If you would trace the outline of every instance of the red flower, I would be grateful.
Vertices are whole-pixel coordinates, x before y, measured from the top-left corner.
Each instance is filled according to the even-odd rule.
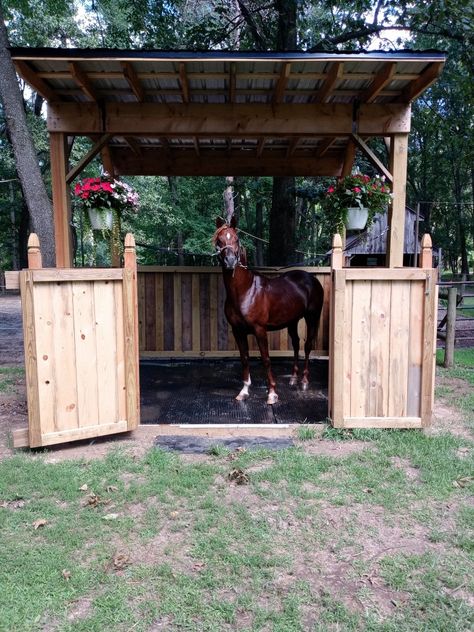
[[[354,187],[353,190],[354,192],[359,193],[361,192],[361,189],[358,187]]]
[[[327,191],[327,193],[333,193],[335,190],[336,189],[332,186],[330,186]]]
[[[112,187],[110,182],[104,182],[101,184],[102,190],[112,193],[113,191]]]

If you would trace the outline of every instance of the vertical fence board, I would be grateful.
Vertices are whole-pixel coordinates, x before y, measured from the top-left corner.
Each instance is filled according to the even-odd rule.
[[[355,378],[352,365],[352,336],[353,288],[354,284],[348,281],[345,285],[344,307],[342,331],[343,348],[344,350],[342,362],[342,381],[344,396],[342,411],[344,416],[350,416],[351,412],[351,401],[352,403],[351,392],[353,387],[352,383]]]
[[[53,304],[51,290],[55,288],[51,284],[35,285],[34,292],[34,320],[36,344],[38,391],[38,399],[40,405],[41,427],[41,432],[53,432],[57,430],[56,391],[61,384],[61,375],[57,376],[55,354],[53,353],[54,345],[54,321]],[[27,405],[30,411],[30,404]]]
[[[371,281],[363,281],[359,283],[351,282],[352,288],[352,324],[349,330],[352,334],[351,357],[351,376],[350,406],[351,416],[356,417],[365,416],[368,407],[369,385],[370,347],[370,315]]]
[[[116,318],[116,387],[117,409],[117,416],[118,420],[125,420],[127,415],[126,402],[126,388],[125,365],[125,347],[124,343],[125,339],[123,312],[123,292],[122,283],[113,283],[114,297],[114,306]]]
[[[199,354],[201,347],[201,311],[200,290],[201,288],[198,274],[192,274],[191,298],[192,312],[192,321],[191,325],[192,329],[192,343],[191,347],[193,352]]]
[[[173,307],[174,321],[174,339],[173,348],[179,351],[183,351],[182,342],[182,296],[181,291],[182,275],[173,275],[173,291],[174,303]]]
[[[146,301],[146,294],[145,290],[146,276],[141,274],[138,279],[138,310],[140,351],[143,351],[147,349],[146,331],[146,324],[147,314],[150,308]]]
[[[192,293],[192,278],[190,274],[180,275],[181,283],[181,308],[182,320],[181,318],[182,329],[176,329],[177,324],[175,320],[175,332],[180,330],[181,340],[181,351],[190,351],[192,348],[192,324],[193,316]],[[176,345],[176,335],[175,338],[175,349]],[[177,286],[175,281],[175,291]]]
[[[116,304],[114,290],[114,284],[110,282],[94,282],[93,295],[95,310],[96,332],[96,364],[98,391],[98,415],[100,424],[109,423],[118,421],[119,417],[117,394],[118,389],[117,380],[117,369]]]
[[[209,349],[213,350],[218,349],[218,278],[216,274],[211,274],[210,279],[210,345]]]
[[[200,274],[198,278],[199,284],[199,313],[200,317],[199,340],[199,349],[202,351],[209,351],[211,348],[211,316],[210,293],[210,289],[212,277],[209,275],[204,275]]]
[[[29,420],[29,443],[31,447],[41,446],[41,410],[38,386],[37,364],[38,358],[37,354],[35,313],[34,290],[32,276],[31,272],[27,270],[20,275],[20,286],[22,298],[23,310],[23,328],[25,359],[25,366]]]
[[[91,359],[96,358],[98,349],[96,338],[96,320],[101,317],[96,314],[94,284],[89,282],[79,282],[71,285],[73,301],[74,329],[74,342],[76,361],[77,400],[79,425],[96,425],[99,421],[99,407],[98,400],[99,390],[98,386],[102,367],[98,365],[91,365]],[[115,349],[115,341],[114,339],[112,348]]]
[[[410,289],[409,318],[409,358],[407,392],[407,414],[410,416],[421,416],[421,386],[423,354],[423,316],[424,294],[424,284],[420,282],[413,282]]]
[[[163,277],[164,296],[163,303],[163,310],[164,316],[163,320],[164,326],[164,350],[168,350],[170,351],[174,350],[175,327],[174,326],[175,319],[174,318],[174,290],[173,275],[167,272]]]
[[[408,310],[410,298],[410,283],[402,281],[394,281],[392,284],[391,307],[390,340],[390,382],[388,408],[388,415],[396,417],[406,416],[407,410],[408,353],[409,335],[409,314]]]
[[[154,352],[155,350],[164,348],[164,339],[163,330],[164,326],[163,319],[164,321],[163,306],[163,274],[160,273],[155,275],[155,302],[154,317],[156,322],[155,325],[155,339],[153,347]]]
[[[372,281],[372,288],[371,306],[370,315],[370,350],[369,383],[369,394],[368,415],[374,417],[386,416],[388,411],[389,379],[389,363],[390,331],[391,288],[384,281]]]
[[[155,290],[155,280],[153,276],[147,276],[145,279],[145,296],[144,296],[147,308],[145,311],[145,332],[146,349],[154,346],[156,339],[156,322],[157,320],[154,312],[151,308],[155,303],[156,299]]]

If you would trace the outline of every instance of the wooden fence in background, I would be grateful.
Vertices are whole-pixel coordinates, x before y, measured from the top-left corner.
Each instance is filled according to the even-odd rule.
[[[225,290],[220,267],[171,267],[145,266],[138,269],[138,296],[140,355],[144,357],[230,357],[239,355],[232,333],[224,313]],[[330,268],[305,267],[301,268],[313,274],[322,282],[325,296],[320,328],[314,347],[314,355],[327,356],[329,345],[329,311],[331,284]],[[269,333],[269,345],[272,356],[293,354],[291,342],[286,330]],[[306,327],[303,319],[299,326],[301,350],[306,334]],[[252,354],[259,354],[254,337],[249,336],[249,346]],[[271,270],[262,268],[261,272],[269,276],[278,274]]]

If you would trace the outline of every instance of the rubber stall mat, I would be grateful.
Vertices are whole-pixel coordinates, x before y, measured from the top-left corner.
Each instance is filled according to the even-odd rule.
[[[231,360],[200,360],[185,362],[174,361],[162,362],[142,362],[140,368],[141,406],[141,423],[186,424],[210,424],[235,423],[258,424],[315,423],[325,421],[327,417],[327,362],[317,360],[311,361],[310,387],[304,393],[299,386],[289,387],[291,359],[274,360],[272,366],[277,381],[278,403],[272,406],[266,404],[266,382],[264,373],[259,361],[255,360],[251,363],[251,378],[250,397],[241,403],[234,400],[242,385],[240,361]]]
[[[252,449],[260,449],[279,450],[288,448],[293,446],[295,442],[290,438],[245,437],[229,439],[213,439],[205,437],[196,437],[177,435],[168,435],[156,438],[154,445],[166,450],[187,453],[198,454],[209,453],[210,449],[216,446],[221,446],[230,450],[234,451],[239,448]]]

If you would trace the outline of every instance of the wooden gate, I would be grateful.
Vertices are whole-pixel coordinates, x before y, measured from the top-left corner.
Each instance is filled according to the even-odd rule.
[[[31,234],[29,242],[29,268],[18,273],[22,303],[29,428],[14,432],[14,445],[35,447],[123,432],[136,428],[139,422],[139,385],[136,262],[134,237],[129,234],[125,240],[124,268],[92,269],[70,269],[42,268],[38,237]]]
[[[330,416],[335,427],[351,428],[360,427],[410,428],[428,426],[431,422],[434,387],[435,354],[436,350],[437,271],[431,267],[431,241],[428,236],[424,237],[420,268],[342,268],[340,237],[336,235],[333,259],[333,288],[331,318],[330,370]]]

